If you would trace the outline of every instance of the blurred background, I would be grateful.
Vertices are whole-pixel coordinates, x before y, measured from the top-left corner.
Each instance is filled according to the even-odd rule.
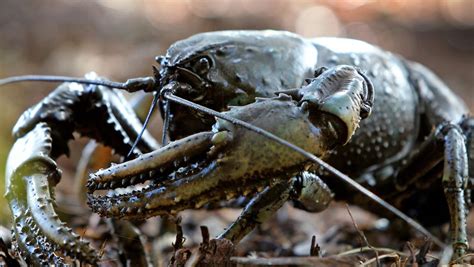
[[[80,76],[90,71],[94,71],[113,80],[123,81],[127,78],[150,75],[155,55],[164,54],[171,43],[199,32],[232,29],[278,29],[292,31],[307,37],[334,36],[350,37],[364,40],[424,64],[436,72],[474,111],[474,0],[346,0],[258,0],[104,0],[90,1],[68,0],[1,0],[0,5],[0,77],[25,74],[46,74]],[[4,194],[4,167],[7,154],[12,144],[11,129],[22,112],[45,96],[54,88],[55,84],[25,83],[0,87],[0,196]],[[72,174],[80,150],[76,149],[70,160],[60,159],[66,177]],[[7,225],[9,221],[8,210],[4,197],[0,197],[0,224]],[[60,187],[66,192],[69,179],[65,179]],[[80,147],[83,140],[74,146]]]

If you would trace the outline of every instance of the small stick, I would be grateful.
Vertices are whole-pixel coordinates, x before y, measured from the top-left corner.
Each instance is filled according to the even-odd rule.
[[[426,254],[430,251],[432,244],[432,242],[428,239],[426,239],[424,244],[421,247],[419,251],[417,256],[416,257],[417,262],[422,262],[426,261]]]
[[[416,256],[415,254],[413,245],[409,242],[406,242],[406,244],[410,252],[412,259],[412,267],[418,267],[418,262],[417,264]]]
[[[378,256],[375,258],[370,259],[360,264],[359,266],[367,266],[374,262],[377,262],[378,267],[379,265],[379,259],[388,258],[394,258],[398,260],[399,260],[400,257],[399,256],[397,253],[393,253],[391,254],[387,254],[381,255],[379,258]]]
[[[253,266],[289,266],[287,265],[296,266],[354,266],[354,262],[345,260],[332,257],[277,257],[267,258],[259,257],[255,258],[245,257],[231,257],[231,262],[240,266],[250,265]]]
[[[176,223],[176,230],[177,232],[175,242],[173,243],[172,244],[173,247],[175,252],[180,249],[183,248],[184,243],[186,240],[186,238],[184,237],[182,228],[180,224],[181,222],[181,217],[178,217],[176,220],[175,225]]]
[[[313,256],[320,257],[320,247],[316,242],[316,237],[314,234],[312,237],[310,249],[310,256]]]
[[[365,246],[365,247],[356,248],[346,251],[334,255],[334,257],[341,257],[350,256],[357,253],[376,250],[381,253],[396,253],[400,255],[400,256],[409,257],[410,255],[406,253],[389,248],[369,247]],[[431,258],[432,259],[439,260],[439,258],[434,256],[430,254],[426,254],[426,256]],[[474,254],[471,254],[471,256],[474,256]]]
[[[108,240],[106,238],[101,245],[98,253],[99,259],[102,258],[105,253],[105,247]]]
[[[369,243],[364,233],[359,228],[356,222],[355,221],[347,203],[346,204],[346,208],[349,214],[353,224],[356,230],[364,241],[366,245],[374,251],[377,267],[380,267],[380,263],[379,258],[378,251],[373,248]]]
[[[458,258],[457,261],[459,261],[463,259],[471,257],[472,258],[474,258],[474,253],[469,253],[465,254]],[[454,261],[453,261],[449,264],[455,264],[456,260]]]
[[[209,245],[210,235],[209,236],[209,231],[207,227],[208,226],[200,226],[201,231],[203,240],[202,244],[206,246]]]

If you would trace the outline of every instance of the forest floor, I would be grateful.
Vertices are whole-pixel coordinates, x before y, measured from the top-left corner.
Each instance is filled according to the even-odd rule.
[[[134,223],[140,230],[140,239],[136,239],[117,230],[120,224],[100,217],[72,204],[61,204],[58,208],[71,226],[85,239],[89,240],[100,256],[99,266],[126,266],[132,263],[139,264],[137,259],[145,255],[136,251],[140,240],[146,253],[148,263],[154,266],[206,266],[214,263],[217,267],[227,262],[228,266],[379,266],[434,266],[448,262],[446,255],[449,251],[444,251],[416,233],[407,226],[395,226],[391,223],[355,206],[349,206],[342,203],[334,203],[325,211],[317,214],[305,212],[286,205],[271,219],[261,225],[236,246],[208,241],[222,231],[238,217],[240,209],[225,209],[210,211],[202,210],[181,212],[178,218],[152,218],[144,222]],[[6,246],[10,246],[9,232],[3,234]],[[0,245],[0,264],[7,259]],[[466,256],[466,262],[474,263],[473,253]],[[474,216],[471,216],[469,226],[474,225]],[[441,228],[441,232],[447,232],[447,225]]]

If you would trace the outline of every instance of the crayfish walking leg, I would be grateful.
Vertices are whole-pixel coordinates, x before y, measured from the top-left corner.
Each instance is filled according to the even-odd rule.
[[[437,128],[435,132],[424,142],[418,151],[415,151],[409,159],[407,164],[399,173],[396,178],[395,186],[399,192],[393,193],[393,185],[389,188],[381,188],[381,194],[386,193],[389,200],[401,192],[408,194],[416,187],[425,183],[430,183],[439,176],[435,174],[442,171],[442,180],[441,182],[449,209],[451,242],[454,252],[453,259],[457,259],[465,254],[468,248],[468,244],[466,228],[468,209],[468,202],[466,196],[469,192],[468,183],[468,154],[466,150],[466,145],[464,131],[457,125],[449,123],[445,123]]]
[[[257,226],[263,223],[278,211],[287,200],[294,200],[297,207],[313,212],[317,212],[326,209],[334,196],[328,186],[316,175],[312,173],[304,171],[288,181],[284,181],[267,188],[251,200],[246,206],[237,220],[218,237],[225,238],[237,243]]]

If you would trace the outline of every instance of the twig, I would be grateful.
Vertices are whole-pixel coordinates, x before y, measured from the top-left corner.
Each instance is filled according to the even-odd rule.
[[[184,266],[189,259],[191,255],[191,251],[188,249],[183,248],[184,242],[185,244],[186,239],[183,234],[183,231],[181,225],[181,217],[177,217],[175,221],[176,229],[176,236],[175,241],[176,242],[172,243],[173,249],[173,254],[169,261],[168,266]]]
[[[310,256],[313,256],[320,257],[320,247],[316,242],[316,237],[314,234],[312,237],[310,248]]]
[[[209,229],[205,226],[200,227],[203,240],[198,249],[193,252],[191,257],[185,266],[201,267],[210,266],[231,266],[230,259],[234,252],[235,248],[232,242],[224,238],[220,239],[210,239]]]
[[[186,240],[186,238],[184,237],[182,228],[180,224],[181,222],[181,217],[178,217],[175,222],[177,234],[176,232],[176,238],[174,243],[172,243],[172,245],[174,249],[175,252],[180,249],[184,247],[183,246]]]
[[[412,259],[412,267],[418,267],[418,265],[413,245],[409,242],[406,242],[406,246],[407,246],[410,252],[411,256],[410,256]]]
[[[201,245],[199,247],[199,253],[196,262],[192,265],[195,266],[203,263],[205,258],[206,258],[206,252],[209,248],[209,228],[208,230],[207,226],[201,225],[201,229],[202,241]]]
[[[417,262],[421,264],[428,262],[426,260],[426,254],[430,251],[432,244],[432,243],[429,239],[425,239],[425,242],[421,247],[417,255],[416,256],[416,262]]]
[[[202,242],[200,246],[199,247],[199,251],[198,256],[195,262],[194,261],[190,261],[194,263],[190,266],[204,265],[201,263],[203,263],[206,257],[206,253],[210,246],[209,245],[210,238],[209,231],[207,227],[208,226],[200,226],[200,228],[202,236]]]
[[[390,254],[386,254],[379,256],[376,257],[368,260],[364,262],[359,265],[360,267],[367,266],[372,263],[375,262],[377,262],[377,265],[379,265],[379,261],[380,259],[389,258],[395,258],[399,261],[400,260],[400,256],[396,253],[392,253]]]
[[[334,255],[334,257],[344,257],[363,252],[371,251],[376,250],[380,253],[396,253],[400,255],[400,256],[409,257],[410,255],[406,253],[389,248],[387,248],[369,247],[365,246],[365,247],[356,248],[346,251],[342,252],[338,254]],[[434,259],[439,260],[439,258],[434,256],[430,254],[426,254],[426,256],[431,258]],[[474,254],[471,255],[474,256]]]
[[[398,253],[399,255],[406,256],[408,257],[409,255],[403,252],[398,251],[393,249],[388,248],[384,248],[370,247],[365,246],[365,247],[356,248],[346,251],[342,252],[333,256],[337,257],[341,257],[350,256],[354,254],[364,252],[376,250],[382,253]]]
[[[465,254],[455,260],[451,261],[450,264],[455,264],[457,260],[458,261],[459,261],[465,258],[472,257],[474,257],[474,253],[468,253],[466,254]]]
[[[354,219],[352,214],[347,203],[346,204],[346,208],[349,214],[353,224],[356,230],[364,241],[367,246],[373,250],[375,254],[376,264],[377,267],[380,267],[380,262],[378,258],[379,257],[378,252],[378,251],[373,248],[369,243],[364,233],[359,228],[357,224]]]
[[[102,257],[105,253],[105,247],[107,243],[108,240],[106,238],[101,245],[98,253],[99,259],[102,258]]]
[[[240,265],[253,265],[259,266],[263,265],[268,266],[285,266],[289,265],[293,266],[297,265],[298,266],[354,266],[353,262],[340,259],[333,257],[326,257],[322,258],[318,257],[278,257],[266,258],[260,257],[256,258],[242,257],[232,257],[230,262]]]
[[[202,243],[207,246],[209,244],[210,236],[209,231],[207,227],[208,226],[200,226],[201,231],[203,240]]]

